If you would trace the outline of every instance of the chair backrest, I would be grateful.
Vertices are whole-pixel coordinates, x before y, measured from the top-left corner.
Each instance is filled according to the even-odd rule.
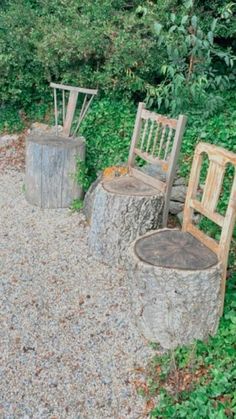
[[[50,85],[54,90],[54,108],[55,122],[57,133],[58,135],[58,119],[59,115],[58,104],[57,90],[62,90],[62,112],[63,130],[63,134],[68,137],[71,136],[75,137],[92,101],[94,97],[97,93],[97,89],[91,89],[69,86],[54,83],[50,83]],[[85,94],[84,99],[77,122],[77,124],[73,133],[71,133],[71,129],[74,118],[78,97],[79,94]],[[66,94],[67,90],[69,93],[69,97],[66,105]]]
[[[236,217],[236,154],[216,146],[204,143],[199,143],[196,148],[193,161],[185,204],[183,223],[183,231],[189,232],[214,252],[217,254],[219,260],[222,264],[223,271],[222,282],[222,306],[223,306],[228,255]],[[229,163],[234,167],[234,177],[227,208],[224,216],[218,213],[216,210],[219,199],[225,174],[226,167]],[[221,233],[219,242],[213,239],[201,231],[193,223],[193,218],[194,210],[211,220],[221,228]],[[209,164],[205,183],[201,200],[197,200],[197,193],[199,182],[202,163],[204,154],[208,154]]]
[[[170,195],[176,171],[177,162],[187,119],[186,116],[180,115],[178,119],[171,119],[156,113],[146,110],[144,103],[139,103],[131,144],[130,149],[128,162],[130,173],[144,182],[163,192],[165,200],[163,215],[163,227],[166,227],[169,208]],[[162,181],[156,177],[143,173],[142,169],[135,166],[135,162],[136,156],[151,164],[160,166],[166,174],[166,180]]]

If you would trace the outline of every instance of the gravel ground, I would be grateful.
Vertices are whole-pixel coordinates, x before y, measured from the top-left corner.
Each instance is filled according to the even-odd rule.
[[[139,366],[143,366],[152,354],[151,350],[137,332],[130,318],[129,304],[124,272],[94,261],[88,253],[87,242],[88,229],[82,214],[73,214],[68,210],[42,210],[32,207],[25,201],[23,191],[24,179],[22,173],[11,169],[1,174],[0,189],[0,270],[1,274],[0,291],[0,418],[93,418],[142,418],[146,417],[144,400],[137,395],[134,384],[138,376]]]

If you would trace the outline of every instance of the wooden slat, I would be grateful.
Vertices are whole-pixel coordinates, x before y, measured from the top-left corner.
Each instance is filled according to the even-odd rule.
[[[166,126],[163,126],[162,131],[160,142],[159,147],[158,153],[158,157],[162,156],[161,155],[162,150],[164,143],[165,136],[166,130]]]
[[[183,219],[183,223],[182,227],[183,231],[187,231],[188,225],[192,223],[193,215],[193,209],[190,205],[191,200],[196,198],[200,176],[201,167],[202,161],[202,157],[201,153],[198,153],[198,149],[196,148],[193,160],[190,176],[189,181],[185,203]]]
[[[141,115],[144,105],[144,103],[140,102],[138,106],[138,108],[136,116],[134,129],[129,152],[128,165],[130,168],[134,163],[135,158],[134,149],[136,146],[137,142],[138,142],[142,124]]]
[[[130,170],[131,175],[142,181],[147,184],[150,185],[159,191],[165,193],[166,185],[165,183],[160,181],[160,180],[150,176],[132,167]]]
[[[209,212],[213,212],[215,211],[220,194],[222,186],[225,171],[225,167],[215,161],[210,161],[210,162],[204,189],[202,199],[202,204]]]
[[[62,97],[63,111],[63,126],[65,122],[65,114],[66,116],[65,111],[65,90],[62,90]]]
[[[219,226],[222,227],[223,227],[224,221],[224,217],[220,214],[213,212],[207,208],[200,202],[196,200],[192,199],[191,201],[190,199],[190,207],[193,208],[200,213],[206,217],[210,219]]]
[[[156,146],[158,141],[158,137],[160,128],[160,124],[158,123],[157,122],[157,126],[155,135],[153,144],[152,155],[156,154],[155,153]]]
[[[198,154],[204,153],[204,152],[208,154],[210,156],[217,156],[217,159],[221,158],[221,164],[231,163],[232,165],[236,165],[236,154],[221,147],[216,146],[211,144],[200,142],[197,146],[197,150]],[[222,158],[226,160],[223,162]]]
[[[152,120],[150,129],[148,139],[146,148],[146,152],[148,152],[150,147],[150,144],[152,137],[154,125],[154,120]]]
[[[55,87],[54,89],[54,113],[55,119],[56,131],[56,135],[58,135],[58,116],[57,101],[57,93]]]
[[[135,148],[134,151],[135,154],[144,160],[152,164],[158,164],[165,168],[165,171],[169,170],[168,169],[168,163],[167,165],[166,161],[162,160],[157,157],[153,157],[153,156],[146,152],[141,151],[137,148]]]
[[[50,83],[50,86],[53,88],[64,89],[62,90],[73,91],[79,93],[89,94],[92,95],[96,95],[98,91],[97,89],[91,89],[76,87],[64,85],[62,84]]]
[[[190,233],[196,238],[200,241],[210,249],[218,255],[219,245],[215,240],[208,236],[192,224],[188,224],[187,228],[185,231]]]
[[[162,224],[164,228],[167,224],[168,217],[169,207],[171,192],[176,172],[177,163],[179,156],[182,140],[187,120],[186,116],[180,115],[177,122],[176,130],[173,142],[173,144],[169,160],[168,161],[168,167],[166,187],[166,193],[164,206],[163,213],[163,217]]]
[[[169,131],[166,144],[165,151],[164,160],[166,160],[168,155],[168,152],[172,136],[172,132],[173,132],[172,128],[169,128]]]
[[[142,112],[142,116],[141,114],[142,119],[147,120],[153,120],[163,125],[166,125],[172,128],[172,129],[176,129],[177,127],[177,121],[176,119],[168,118],[162,115],[151,112],[145,109]]]
[[[86,94],[85,98],[80,114],[78,122],[73,134],[73,136],[75,136],[85,116],[94,97],[95,96],[91,96],[87,103],[86,102],[87,95]]]
[[[219,247],[218,256],[222,263],[223,267],[223,271],[221,288],[222,304],[221,310],[221,314],[223,314],[224,303],[225,289],[227,270],[228,255],[230,247],[230,244],[233,233],[234,226],[236,221],[236,173],[235,171],[233,183],[230,196],[227,210],[224,219],[224,223],[220,239]],[[235,170],[236,172],[236,165]]]
[[[149,122],[149,120],[146,120],[145,123],[143,131],[142,136],[141,142],[140,149],[143,150],[144,146],[145,139],[148,126]]]
[[[70,91],[69,99],[67,109],[65,121],[64,125],[63,130],[64,135],[69,136],[70,134],[71,127],[73,120],[76,107],[77,100],[78,96],[78,91]]]

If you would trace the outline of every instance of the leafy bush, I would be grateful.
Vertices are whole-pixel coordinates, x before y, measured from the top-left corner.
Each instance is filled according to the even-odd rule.
[[[93,103],[90,111],[82,125],[81,134],[87,139],[86,152],[86,165],[81,167],[81,163],[78,164],[79,169],[78,176],[87,190],[89,185],[104,168],[127,161],[130,142],[134,124],[136,110],[134,105],[127,100],[119,101],[109,98],[105,98],[100,100],[96,99]]]
[[[225,0],[215,6],[213,1],[208,6],[203,1],[197,1],[193,11],[191,0],[183,2],[172,0],[155,2],[143,0],[133,0],[129,2],[125,0],[101,1],[85,0],[32,0],[5,0],[0,13],[0,83],[1,101],[3,105],[14,104],[25,111],[31,103],[50,101],[49,82],[54,81],[99,88],[100,92],[107,95],[111,92],[117,97],[130,98],[136,101],[145,97],[146,93],[158,103],[164,105],[165,111],[173,111],[188,106],[190,100],[199,106],[208,98],[207,108],[215,108],[217,92],[208,97],[209,89],[223,88],[226,81],[226,68],[220,64],[219,57],[231,66],[232,60],[230,49],[235,44],[230,31],[225,39],[226,47],[220,48],[214,41],[214,29],[217,41],[221,36],[218,28],[227,27],[234,21],[233,14],[234,6]],[[156,26],[157,35],[154,29],[154,22],[159,22]],[[220,23],[216,25],[215,16]]]
[[[224,65],[214,65],[214,61],[217,59],[222,61],[232,69],[235,57],[230,49],[223,49],[217,46],[214,41],[215,33],[217,25],[217,19],[213,19],[208,24],[208,28],[204,31],[201,27],[204,22],[199,17],[194,14],[193,5],[193,1],[188,1],[181,15],[172,13],[168,22],[164,25],[159,22],[155,22],[155,28],[158,39],[158,45],[163,48],[166,53],[161,67],[161,71],[163,78],[157,87],[150,86],[149,91],[149,102],[153,103],[154,98],[157,101],[158,107],[172,113],[180,112],[184,112],[192,107],[196,110],[204,110],[205,114],[213,114],[223,100],[219,93],[224,90],[229,86],[230,80]]]

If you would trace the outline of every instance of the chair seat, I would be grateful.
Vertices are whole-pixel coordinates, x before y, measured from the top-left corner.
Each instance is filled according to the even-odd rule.
[[[218,263],[217,255],[190,234],[188,233],[176,230],[160,230],[137,240],[135,247],[135,253],[141,260],[149,264],[156,266],[167,268],[187,270],[201,270],[209,268]]]
[[[139,196],[144,196],[163,195],[160,191],[138,179],[128,174],[129,175],[122,176],[109,180],[103,181],[103,186],[106,191],[122,195]]]

